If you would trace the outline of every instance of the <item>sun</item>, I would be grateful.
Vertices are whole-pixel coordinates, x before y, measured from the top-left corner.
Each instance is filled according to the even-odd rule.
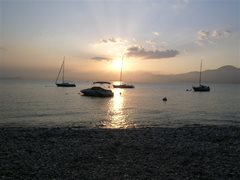
[[[122,60],[120,59],[114,59],[111,64],[111,69],[115,71],[120,71],[122,66]]]
[[[121,67],[123,72],[130,71],[134,69],[133,62],[134,61],[128,61],[128,59],[124,58],[126,59],[122,59],[122,57],[118,57],[114,59],[108,63],[108,68],[110,71],[119,72],[120,74],[121,69]]]

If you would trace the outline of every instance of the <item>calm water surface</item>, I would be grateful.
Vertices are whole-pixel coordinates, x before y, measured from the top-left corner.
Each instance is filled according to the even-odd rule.
[[[44,127],[55,126],[73,126],[91,128],[106,128],[157,127],[171,127],[200,124],[204,125],[208,124],[217,125],[240,125],[240,85],[222,84],[210,84],[211,88],[211,92],[206,92],[202,93],[196,92],[187,92],[186,89],[191,88],[192,84],[135,84],[137,88],[124,90],[114,89],[114,98],[101,98],[85,97],[80,94],[80,90],[89,86],[89,83],[78,83],[76,88],[61,88],[57,87],[51,82],[0,80],[0,98],[1,102],[0,109],[0,126],[35,126]],[[164,96],[168,98],[167,102],[161,101]]]

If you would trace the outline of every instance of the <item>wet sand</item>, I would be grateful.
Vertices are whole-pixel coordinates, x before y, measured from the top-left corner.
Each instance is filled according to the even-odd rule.
[[[0,127],[0,179],[219,179],[239,179],[240,175],[240,128],[234,127],[212,126],[197,126],[195,127],[169,128],[153,128],[131,129],[126,130],[122,129],[115,130],[105,129],[64,128],[14,128]]]

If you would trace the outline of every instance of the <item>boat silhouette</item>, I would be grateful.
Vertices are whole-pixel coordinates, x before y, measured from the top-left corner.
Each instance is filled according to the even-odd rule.
[[[193,86],[192,89],[197,92],[206,92],[210,91],[210,87],[206,85],[201,84],[201,80],[202,70],[202,61],[201,59],[200,72],[199,81],[199,85],[197,86]]]
[[[123,83],[122,80],[122,76],[123,62],[124,54],[122,57],[121,69],[120,74],[120,78],[119,82],[121,83],[117,84],[113,84],[113,87],[116,88],[135,88],[135,86],[131,84]]]
[[[55,83],[57,86],[58,87],[76,87],[75,83],[74,83],[70,81],[65,81],[64,76],[65,72],[64,74],[64,70],[65,66],[64,68],[65,64],[65,56],[64,56],[62,65],[61,66],[55,82]],[[62,71],[62,82],[58,82],[60,74],[61,74]]]

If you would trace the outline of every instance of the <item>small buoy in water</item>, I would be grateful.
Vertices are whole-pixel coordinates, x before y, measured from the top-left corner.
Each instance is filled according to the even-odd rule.
[[[165,97],[161,100],[166,101],[167,101],[167,98]]]

